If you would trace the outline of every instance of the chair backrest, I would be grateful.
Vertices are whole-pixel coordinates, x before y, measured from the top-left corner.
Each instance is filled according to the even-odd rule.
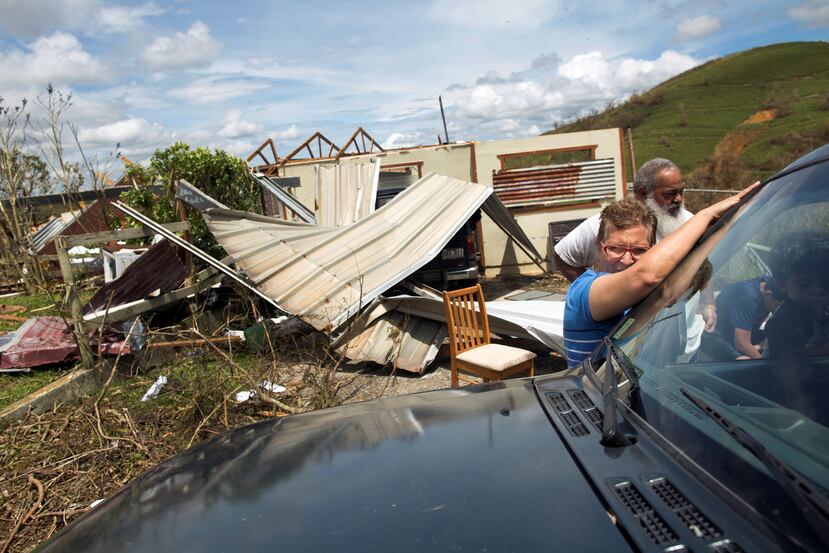
[[[450,340],[450,350],[453,357],[462,352],[491,342],[485,304],[481,287],[478,283],[476,286],[452,291],[444,291],[443,296],[448,332]],[[476,303],[478,308],[476,312]]]

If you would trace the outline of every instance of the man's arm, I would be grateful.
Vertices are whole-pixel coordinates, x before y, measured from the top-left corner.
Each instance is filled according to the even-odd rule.
[[[701,291],[700,304],[702,305],[701,312],[705,324],[704,329],[707,332],[712,332],[715,330],[717,321],[717,314],[714,295],[713,292],[713,288],[709,286],[705,288]]]
[[[734,345],[735,349],[744,355],[752,359],[760,359],[762,356],[758,347],[751,342],[751,330],[748,330],[740,328],[734,328]]]
[[[554,249],[553,254],[555,268],[560,271],[565,278],[571,283],[586,270],[585,267],[578,267],[570,265],[563,260]]]
[[[592,266],[595,255],[596,239],[599,223],[598,217],[594,216],[584,220],[557,243],[553,250],[553,256],[556,267],[571,283],[588,268]]]

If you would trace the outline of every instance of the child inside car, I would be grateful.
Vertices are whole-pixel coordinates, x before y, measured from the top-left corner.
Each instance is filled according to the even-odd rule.
[[[829,233],[820,231],[800,231],[783,237],[772,251],[770,263],[774,281],[785,295],[785,299],[766,324],[765,331],[768,342],[768,357],[829,355],[829,277]]]

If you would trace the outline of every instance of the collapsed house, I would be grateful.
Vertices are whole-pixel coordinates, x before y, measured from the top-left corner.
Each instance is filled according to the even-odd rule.
[[[625,195],[621,132],[616,129],[483,143],[465,142],[385,151],[360,128],[341,149],[318,132],[285,158],[279,158],[271,141],[273,160],[256,167],[252,175],[262,189],[264,215],[231,210],[184,181],[178,182],[177,197],[200,211],[212,234],[229,255],[222,261],[213,258],[177,235],[175,225],[161,225],[119,201],[111,205],[142,224],[146,233],[164,237],[94,296],[80,314],[84,326],[125,321],[204,291],[225,277],[267,302],[277,314],[287,314],[331,336],[333,346],[353,362],[370,361],[421,374],[434,359],[447,334],[441,295],[409,278],[440,253],[450,239],[480,210],[484,215],[477,227],[478,262],[486,274],[540,273],[551,268],[541,251],[549,251],[551,226],[578,222],[597,211],[603,203]],[[561,352],[562,301],[497,301],[487,303],[491,328],[496,335],[531,340],[542,347]],[[196,255],[209,266],[185,285],[187,255]]]

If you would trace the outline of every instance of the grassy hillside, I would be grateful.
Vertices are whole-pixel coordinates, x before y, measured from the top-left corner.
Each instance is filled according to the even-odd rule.
[[[817,146],[829,142],[829,42],[799,42],[760,47],[714,60],[688,71],[601,113],[595,113],[550,132],[555,133],[610,127],[631,127],[637,164],[657,156],[670,158],[680,166],[690,186],[732,188],[752,179],[769,176],[797,157]]]

